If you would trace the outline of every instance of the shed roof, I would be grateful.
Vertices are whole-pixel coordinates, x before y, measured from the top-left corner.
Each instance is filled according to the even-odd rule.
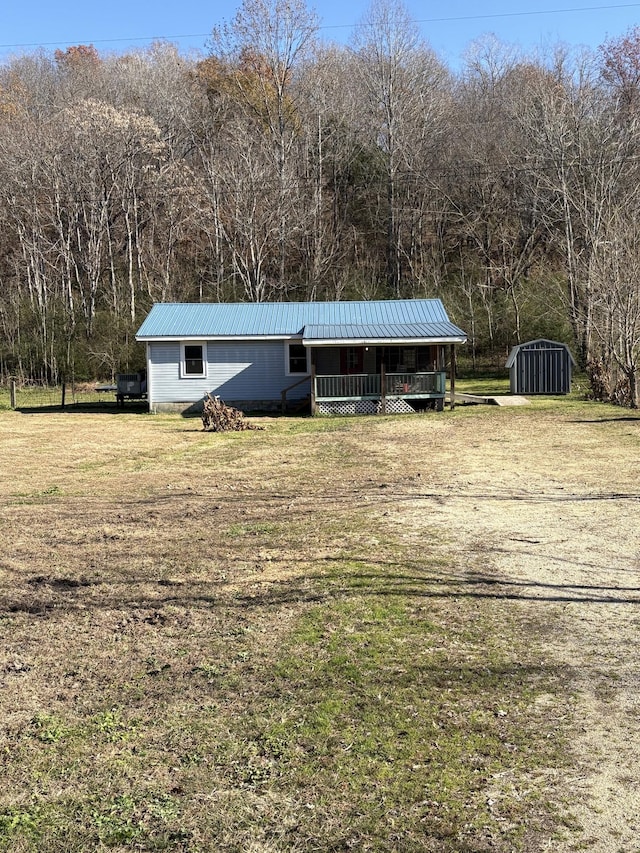
[[[573,365],[576,366],[576,363],[567,344],[546,339],[538,339],[531,341],[522,343],[514,346],[511,350],[505,365],[506,368],[512,368],[520,351],[525,350],[535,350],[562,349],[566,351]]]
[[[142,341],[164,339],[290,338],[301,337],[308,346],[344,340],[348,342],[365,341],[378,342],[404,340],[436,340],[442,342],[463,343],[467,334],[450,322],[441,300],[437,299],[337,302],[263,303],[156,303],[137,332],[136,338]]]

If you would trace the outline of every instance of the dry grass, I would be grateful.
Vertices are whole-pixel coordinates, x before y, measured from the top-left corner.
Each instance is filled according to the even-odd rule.
[[[286,851],[336,850],[431,851],[537,850],[558,821],[556,780],[566,761],[571,701],[564,669],[545,659],[544,643],[558,628],[552,607],[543,622],[509,597],[495,596],[483,548],[462,557],[456,550],[456,529],[444,529],[415,507],[451,489],[460,450],[472,442],[511,441],[514,461],[536,425],[600,417],[605,408],[542,401],[527,411],[475,409],[405,419],[263,420],[264,431],[227,435],[204,434],[199,421],[145,415],[0,413],[0,533],[5,541],[1,563],[0,754],[1,758],[0,849],[23,851],[165,850]],[[571,450],[579,456],[601,438],[587,427],[572,430]]]

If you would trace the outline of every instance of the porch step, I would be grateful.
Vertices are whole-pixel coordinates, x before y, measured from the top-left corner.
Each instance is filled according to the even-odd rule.
[[[307,411],[310,413],[311,409],[311,395],[308,395],[304,398],[299,400],[293,401],[287,405],[286,410],[287,414],[299,414],[300,412]]]

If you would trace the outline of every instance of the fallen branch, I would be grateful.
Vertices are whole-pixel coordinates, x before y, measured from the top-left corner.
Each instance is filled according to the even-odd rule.
[[[202,417],[204,431],[224,432],[231,431],[258,430],[263,428],[252,424],[245,419],[242,411],[226,405],[219,397],[208,394],[204,402]]]

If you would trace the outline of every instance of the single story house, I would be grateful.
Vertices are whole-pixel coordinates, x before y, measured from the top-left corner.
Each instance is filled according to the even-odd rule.
[[[434,299],[372,301],[284,303],[155,303],[135,338],[146,345],[148,403],[151,411],[196,411],[208,394],[217,395],[226,403],[247,411],[287,410],[308,402],[312,413],[364,413],[409,411],[429,406],[441,410],[444,404],[447,363],[451,370],[451,383],[455,382],[455,345],[466,342],[466,334],[450,322],[441,300]]]

